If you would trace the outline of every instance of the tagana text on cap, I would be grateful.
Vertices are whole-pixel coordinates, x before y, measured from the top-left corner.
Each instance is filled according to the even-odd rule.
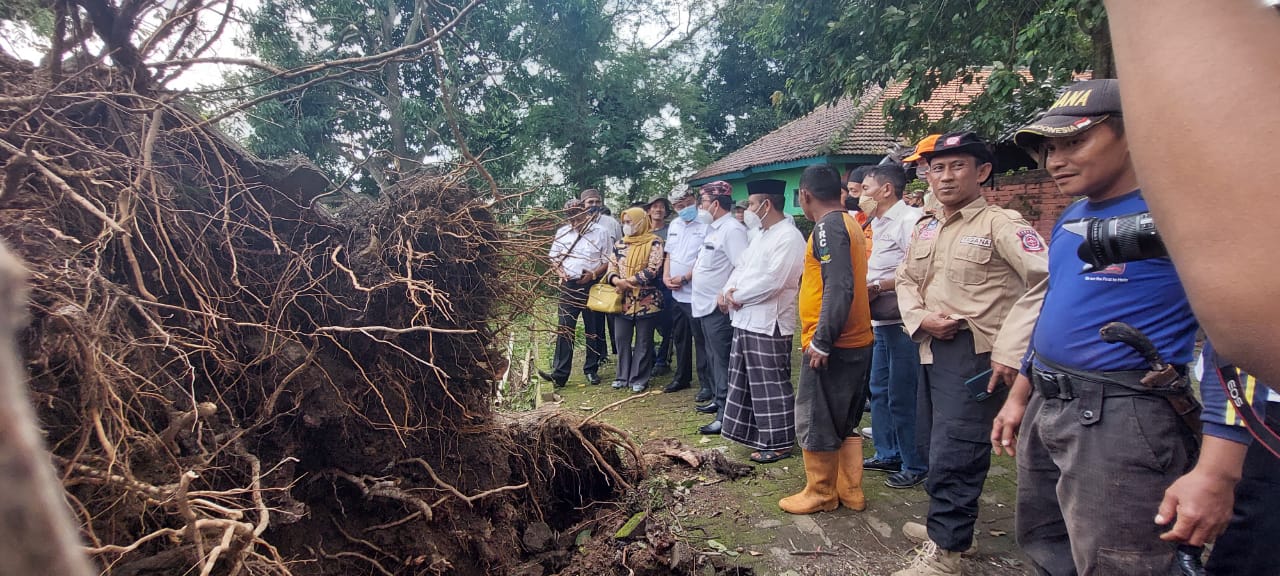
[[[1029,125],[1018,130],[1014,136],[1015,144],[1029,148],[1037,146],[1042,138],[1070,136],[1084,131],[1101,123],[1110,117],[1121,115],[1121,105],[1119,83],[1116,79],[1099,79],[1079,82],[1069,86],[1043,114]]]

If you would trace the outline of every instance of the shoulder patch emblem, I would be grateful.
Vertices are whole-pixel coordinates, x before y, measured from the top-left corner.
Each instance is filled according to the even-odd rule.
[[[919,240],[928,240],[934,238],[937,234],[939,221],[935,219],[928,222],[919,232],[917,238]]]
[[[974,236],[973,235],[960,237],[959,244],[964,244],[988,248],[992,247],[992,242],[991,238],[979,236]]]
[[[1026,252],[1037,253],[1045,250],[1045,246],[1042,240],[1038,234],[1033,228],[1020,228],[1016,233],[1020,239],[1022,247]]]

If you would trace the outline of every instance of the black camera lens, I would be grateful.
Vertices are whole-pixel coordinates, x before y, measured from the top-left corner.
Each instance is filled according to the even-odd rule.
[[[1150,212],[1145,212],[1103,219],[1089,219],[1084,221],[1083,241],[1078,250],[1078,255],[1086,264],[1082,272],[1088,272],[1105,268],[1111,265],[1145,259],[1163,257],[1168,255]]]

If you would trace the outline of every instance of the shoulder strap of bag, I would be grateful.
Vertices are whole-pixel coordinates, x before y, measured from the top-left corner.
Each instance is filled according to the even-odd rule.
[[[1246,428],[1250,433],[1257,440],[1273,455],[1280,459],[1280,436],[1268,427],[1253,409],[1240,386],[1240,371],[1232,365],[1218,366],[1213,366],[1218,372],[1221,385],[1227,393],[1228,400],[1243,420]]]

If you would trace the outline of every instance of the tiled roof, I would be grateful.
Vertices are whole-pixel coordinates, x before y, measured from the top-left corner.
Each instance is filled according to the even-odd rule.
[[[696,180],[745,170],[749,168],[828,155],[884,155],[894,143],[913,144],[886,133],[887,122],[883,110],[885,100],[900,96],[905,84],[898,83],[885,88],[871,88],[860,99],[844,98],[832,105],[825,105],[706,166],[689,179]],[[935,89],[930,99],[917,105],[931,121],[940,119],[945,111],[961,107],[983,91],[987,72],[974,73],[974,81],[966,85],[957,79]]]

